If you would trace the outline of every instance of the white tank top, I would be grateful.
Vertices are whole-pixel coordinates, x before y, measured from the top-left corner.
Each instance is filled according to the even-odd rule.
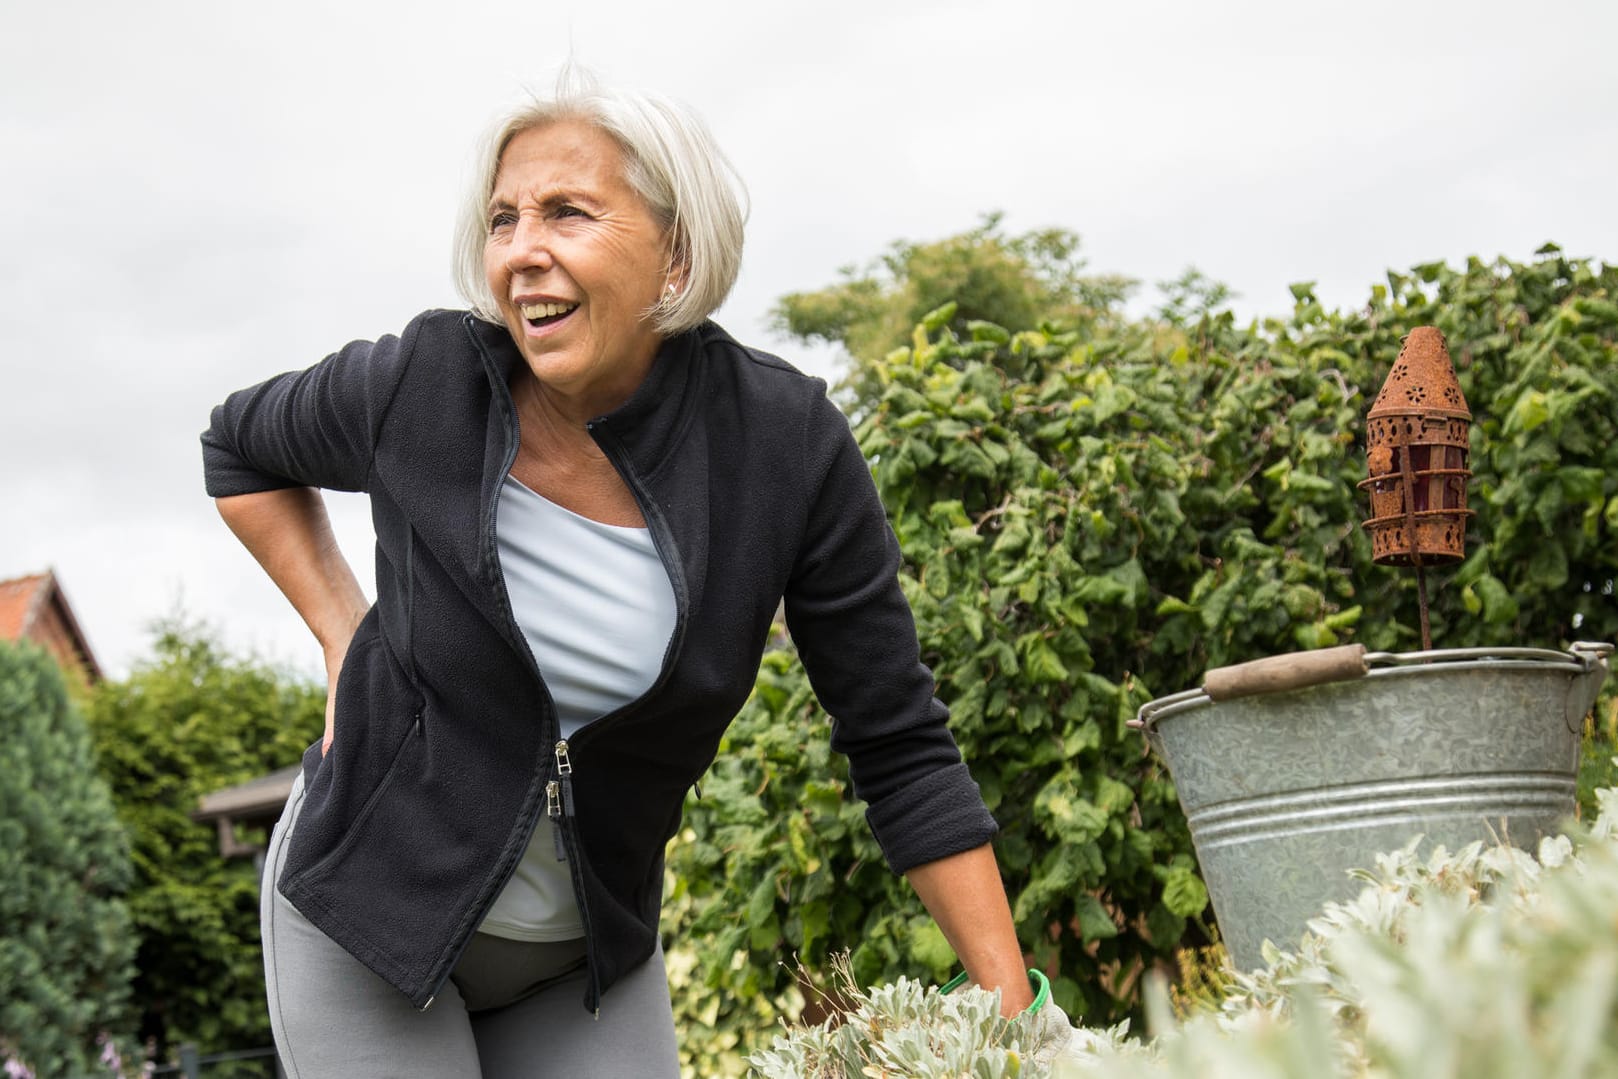
[[[502,484],[497,519],[497,548],[512,609],[554,701],[563,737],[568,739],[584,725],[640,697],[651,687],[661,668],[675,625],[675,600],[669,579],[646,528],[613,526],[582,517],[536,494],[508,475]],[[520,864],[479,928],[481,932],[521,941],[575,940],[584,934],[568,865],[559,860],[550,818],[541,817]]]

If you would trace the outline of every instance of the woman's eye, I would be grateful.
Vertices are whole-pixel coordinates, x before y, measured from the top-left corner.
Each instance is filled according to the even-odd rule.
[[[582,210],[575,206],[567,204],[563,204],[556,207],[555,214],[558,217],[567,217],[586,216]]]
[[[489,222],[489,231],[493,232],[512,227],[516,221],[516,215],[508,211],[501,211],[491,215]]]

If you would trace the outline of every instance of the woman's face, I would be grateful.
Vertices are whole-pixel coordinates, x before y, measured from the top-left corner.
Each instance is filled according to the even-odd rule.
[[[644,316],[671,283],[667,238],[648,207],[625,179],[623,152],[611,137],[583,122],[559,121],[513,136],[502,154],[487,215],[485,274],[514,342],[545,389],[575,402],[589,416],[604,413],[627,400],[648,372],[661,339]]]

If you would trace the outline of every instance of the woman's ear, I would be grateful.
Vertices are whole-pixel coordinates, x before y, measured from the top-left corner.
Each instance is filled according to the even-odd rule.
[[[665,281],[672,286],[674,295],[684,294],[690,284],[690,256],[686,244],[675,234],[675,230],[671,229],[668,238],[669,245],[668,264]]]
[[[675,296],[684,292],[689,285],[689,264],[687,259],[681,251],[675,251],[667,276],[667,291]]]

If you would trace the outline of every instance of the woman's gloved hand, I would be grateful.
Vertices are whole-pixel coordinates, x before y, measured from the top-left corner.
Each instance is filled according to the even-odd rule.
[[[1073,1038],[1074,1028],[1069,1018],[1058,1005],[1051,1001],[1037,1013],[1027,1014],[1029,1036],[1030,1068],[1025,1074],[1031,1076],[1047,1076],[1070,1047]]]
[[[1025,1025],[1026,1043],[1030,1055],[1029,1062],[1032,1066],[1028,1073],[1033,1076],[1047,1076],[1072,1039],[1073,1027],[1067,1015],[1051,998],[1049,979],[1041,971],[1029,970],[1029,977],[1035,992],[1035,1000],[1018,1019]]]
[[[1042,972],[1030,969],[1028,975],[1035,995],[1033,1003],[1012,1021],[1022,1026],[1025,1048],[1029,1054],[1028,1065],[1023,1074],[1030,1077],[1043,1077],[1048,1075],[1072,1040],[1074,1028],[1066,1013],[1052,1000],[1049,980]],[[967,982],[967,975],[963,972],[944,985],[940,991],[947,993]]]

